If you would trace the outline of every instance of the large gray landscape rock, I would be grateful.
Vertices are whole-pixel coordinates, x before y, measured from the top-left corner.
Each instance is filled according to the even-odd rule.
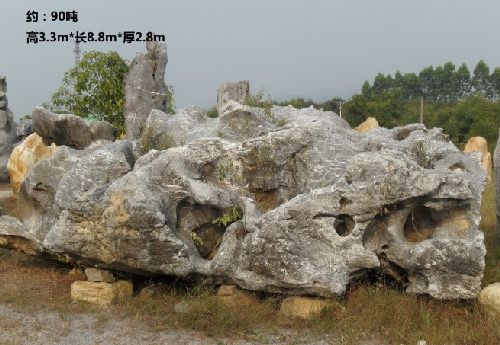
[[[496,147],[494,151],[493,163],[494,167],[494,176],[495,194],[495,198],[497,226],[497,236],[500,236],[500,128],[499,131],[499,136]]]
[[[7,88],[7,84],[6,77],[0,75],[0,183],[4,183],[9,181],[9,178],[7,170],[7,163],[13,148],[13,144],[16,137],[16,124],[13,119],[13,113],[8,109]]]
[[[48,110],[42,107],[36,107],[33,112],[32,117],[32,123],[33,129],[38,135],[42,137],[47,144],[55,143],[57,145],[66,145],[78,149],[82,149],[97,141],[113,141],[118,133],[117,129],[109,123],[104,121],[88,121],[71,114],[55,114]]]
[[[461,153],[439,129],[427,129],[421,123],[392,129],[377,128],[365,133],[356,132],[333,112],[276,106],[268,111],[228,102],[218,119],[209,119],[198,107],[187,107],[174,116],[155,111],[150,112],[145,128],[152,131],[150,138],[168,138],[169,143],[160,150],[151,150],[134,161],[131,142],[125,141],[78,151],[62,147],[49,159],[37,163],[22,185],[22,197],[32,210],[12,234],[18,237],[23,233],[46,254],[83,264],[148,274],[153,273],[183,276],[198,274],[220,277],[245,289],[295,294],[330,296],[344,293],[348,284],[363,275],[381,271],[397,280],[408,292],[427,294],[438,299],[477,298],[483,274],[485,250],[480,224],[480,202],[485,176],[477,158]],[[3,238],[10,237],[4,230]]]
[[[249,81],[241,81],[237,82],[227,82],[221,85],[218,90],[217,97],[217,109],[219,114],[225,106],[228,101],[233,101],[237,102],[241,104],[245,104],[247,98],[250,94],[250,86]]]
[[[154,42],[146,42],[147,53],[139,54],[134,58],[129,71],[125,79],[125,120],[126,134],[128,139],[137,139],[140,135],[151,110],[156,109],[166,111],[168,96],[167,87],[164,81],[165,71],[168,60],[166,46],[164,43]]]

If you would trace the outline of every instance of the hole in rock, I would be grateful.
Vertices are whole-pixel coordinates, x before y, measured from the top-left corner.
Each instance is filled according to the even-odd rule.
[[[438,223],[434,218],[434,216],[430,209],[426,207],[419,205],[414,207],[408,216],[405,222],[404,227],[404,237],[410,242],[420,242],[432,238],[435,229]]]
[[[228,226],[234,222],[242,218],[242,211],[236,208],[232,208],[225,210],[212,205],[206,205],[185,200],[180,203],[177,208],[177,219],[176,228],[181,238],[192,241],[201,257],[210,261],[215,256],[222,242],[223,236]]]
[[[255,201],[256,203],[256,207],[261,211],[265,212],[273,209],[280,205],[280,201],[279,192],[276,188],[271,190],[256,190],[253,192]]]
[[[334,224],[335,229],[339,236],[347,236],[351,234],[355,226],[355,221],[350,215],[344,214],[338,216]]]
[[[398,141],[401,141],[405,139],[411,134],[412,130],[408,129],[403,129],[399,131],[394,135],[394,139]]]

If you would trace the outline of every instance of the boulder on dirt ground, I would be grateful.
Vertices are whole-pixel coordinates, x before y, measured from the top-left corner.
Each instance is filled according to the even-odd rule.
[[[234,307],[246,307],[260,303],[258,299],[253,292],[246,291],[241,289],[235,285],[223,285],[219,287],[217,294],[219,301],[229,306]]]
[[[485,138],[481,137],[471,137],[468,141],[464,149],[464,153],[481,152],[481,165],[487,176],[488,180],[491,180],[492,168],[492,164],[491,155],[488,150],[488,144]]]
[[[370,117],[368,117],[365,121],[358,126],[353,129],[357,131],[358,132],[362,132],[360,133],[366,132],[379,127],[378,120],[377,122],[376,118]]]
[[[97,282],[103,282],[112,283],[116,281],[115,277],[114,276],[111,272],[95,268],[90,267],[85,269],[85,274],[87,278],[88,281]]]
[[[43,139],[46,144],[54,143],[59,146],[64,145],[77,149],[82,149],[97,141],[114,141],[118,131],[114,126],[107,122],[103,121],[95,121],[85,120],[77,116],[70,114],[55,114],[48,110],[42,107],[36,107],[33,112],[32,117],[34,131]]]
[[[485,249],[480,224],[480,201],[486,177],[475,155],[461,153],[440,130],[414,124],[391,129],[379,128],[359,134],[333,112],[273,106],[270,110],[250,107],[230,101],[218,119],[205,119],[194,106],[185,110],[188,125],[174,136],[177,145],[160,151],[154,149],[139,157],[133,155],[133,142],[121,141],[82,150],[60,147],[53,155],[34,166],[22,184],[22,196],[34,212],[24,220],[27,231],[47,253],[71,258],[80,265],[147,274],[166,274],[186,277],[191,274],[224,277],[227,282],[248,290],[309,295],[334,296],[343,294],[348,284],[363,275],[381,271],[397,281],[410,293],[427,294],[438,299],[469,299],[478,297],[483,276]],[[244,126],[244,118],[249,118],[249,126]]]
[[[343,308],[339,303],[333,300],[323,299],[319,298],[305,297],[293,296],[295,297],[289,297],[284,299],[281,303],[279,312],[284,316],[289,317],[295,318],[310,319],[320,316],[322,311],[328,308],[336,308],[340,309]]]
[[[109,304],[122,302],[133,296],[133,287],[132,282],[121,280],[113,283],[84,281],[76,281],[71,284],[71,299],[75,301],[82,301],[99,305],[109,305]]]
[[[479,295],[479,303],[483,306],[489,311],[492,311],[500,316],[500,283],[496,283],[489,285],[483,289]]]

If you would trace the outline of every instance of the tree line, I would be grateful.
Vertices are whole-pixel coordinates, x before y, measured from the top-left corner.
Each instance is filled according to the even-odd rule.
[[[396,72],[393,76],[379,73],[372,82],[366,81],[362,86],[360,94],[356,94],[349,100],[343,100],[338,97],[322,102],[297,98],[271,103],[281,105],[292,105],[298,108],[304,108],[312,105],[316,108],[339,113],[339,103],[343,102],[343,117],[353,127],[365,121],[367,117],[375,117],[381,126],[388,128],[419,122],[421,96],[424,101],[424,123],[428,128],[441,127],[456,145],[462,148],[470,137],[481,136],[488,140],[489,149],[492,153],[497,142],[500,123],[500,67],[495,68],[491,74],[488,64],[481,60],[470,74],[468,66],[464,63],[457,69],[453,63],[449,62],[435,68],[431,66],[424,68],[418,73],[406,73]]]

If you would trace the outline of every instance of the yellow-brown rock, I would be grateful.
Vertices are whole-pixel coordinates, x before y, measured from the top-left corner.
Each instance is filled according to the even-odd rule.
[[[494,313],[500,316],[500,283],[494,283],[484,288],[480,293],[479,298],[479,302],[483,307],[489,311]]]
[[[343,307],[334,300],[330,300],[318,298],[306,297],[295,296],[293,297],[289,297],[283,300],[280,307],[280,314],[289,317],[299,318],[306,319],[311,319],[319,316],[324,308],[337,308],[342,309]]]
[[[82,281],[76,281],[71,284],[71,299],[77,301],[83,301],[99,305],[107,305],[120,302],[132,297],[133,293],[133,287],[132,282],[121,280],[113,283],[100,282]]]
[[[33,133],[26,138],[21,144],[14,148],[8,162],[7,167],[14,194],[15,193],[19,192],[20,187],[31,167],[32,167],[41,160],[51,157],[55,149],[55,146],[48,146],[44,145],[41,137],[37,134]]]
[[[358,132],[366,132],[379,127],[378,121],[374,118],[372,117],[368,117],[365,121],[358,126],[353,129],[357,131]]]
[[[492,168],[492,162],[491,155],[488,150],[488,145],[486,139],[482,137],[471,137],[468,141],[464,149],[464,153],[476,152],[480,152],[482,154],[481,161],[481,166],[486,173],[489,182],[491,180]]]
[[[217,295],[220,301],[225,304],[232,307],[247,307],[259,303],[258,299],[254,293],[243,290],[239,288],[235,285],[222,285],[219,289]]]

